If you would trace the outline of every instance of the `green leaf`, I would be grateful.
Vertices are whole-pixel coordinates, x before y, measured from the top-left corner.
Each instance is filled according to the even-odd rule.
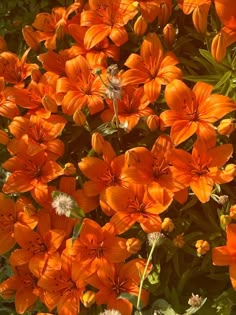
[[[82,226],[83,220],[79,220],[75,225],[73,229],[72,236],[72,246],[73,244],[78,237],[82,229]]]
[[[233,72],[229,71],[225,73],[214,87],[215,90],[222,86],[225,82],[226,84],[226,81],[228,81],[232,75],[232,73]]]
[[[214,59],[209,51],[201,49],[199,49],[200,54],[211,63],[214,67],[224,72],[225,72],[226,68],[226,67],[221,64],[217,63]]]
[[[137,296],[129,293],[121,293],[118,297],[118,299],[125,299],[132,303],[133,306],[136,307],[138,298]],[[141,300],[140,299],[139,305],[141,310],[144,306],[144,305]]]
[[[156,300],[153,304],[153,309],[159,313],[156,314],[167,315],[177,315],[177,313],[175,312],[167,301],[163,299],[160,299]]]

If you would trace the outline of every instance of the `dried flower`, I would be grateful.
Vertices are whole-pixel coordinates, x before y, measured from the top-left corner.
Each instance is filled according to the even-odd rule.
[[[195,248],[196,246],[198,256],[204,255],[208,252],[210,248],[210,243],[209,245],[208,241],[204,240],[197,240],[196,244],[195,242]]]
[[[176,236],[173,240],[173,242],[176,247],[181,248],[185,245],[185,241],[183,235],[184,234],[180,234]]]
[[[229,196],[225,195],[221,195],[223,196],[219,196],[218,203],[222,205],[224,205],[228,202],[229,198]]]
[[[152,232],[147,235],[149,245],[152,246],[154,246],[155,243],[155,246],[160,246],[163,242],[165,238],[165,235],[159,232]]]
[[[117,64],[111,64],[107,69],[107,74],[111,76],[113,76],[117,75],[119,71],[118,66]]]
[[[117,310],[112,309],[108,310],[103,310],[105,311],[98,314],[100,315],[121,315],[121,313]]]
[[[71,211],[73,207],[74,203],[71,197],[64,193],[59,193],[53,200],[52,205],[53,209],[54,207],[56,212],[59,216],[64,215],[70,218]]]
[[[194,295],[192,292],[192,296],[189,298],[188,303],[190,306],[195,307],[196,307],[196,308],[201,306],[203,300],[202,297],[197,294],[198,295]]]
[[[107,88],[105,92],[106,97],[114,101],[120,100],[122,97],[122,90],[121,86],[120,79],[116,77],[110,77],[112,78],[108,78],[109,85],[108,83]]]

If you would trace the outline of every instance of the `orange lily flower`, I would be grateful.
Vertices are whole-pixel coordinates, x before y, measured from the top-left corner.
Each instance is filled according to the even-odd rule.
[[[19,115],[19,110],[17,106],[13,100],[7,99],[7,97],[5,93],[5,81],[3,77],[0,77],[0,116],[2,116],[11,119],[14,117]]]
[[[147,233],[155,232],[161,230],[161,226],[162,222],[159,214],[166,210],[172,200],[163,188],[156,191],[154,200],[148,192],[147,186],[143,185],[132,184],[127,188],[116,186],[108,187],[105,192],[105,198],[106,202],[116,213],[110,218],[110,223],[114,224],[117,234],[123,233],[132,227],[136,222],[140,223],[141,228]]]
[[[216,94],[211,94],[213,86],[202,82],[197,83],[192,90],[181,81],[175,80],[167,85],[165,92],[165,98],[170,110],[167,110],[161,113],[160,117],[162,120],[165,127],[171,127],[171,131],[170,135],[174,144],[177,145],[183,142],[196,133],[198,137],[209,145],[214,146],[216,142],[216,134],[215,129],[212,123],[217,121],[228,113],[236,109],[236,103],[227,96]]]
[[[166,85],[174,79],[182,79],[182,73],[180,69],[175,66],[179,62],[176,56],[171,52],[167,52],[165,55],[163,51],[162,45],[156,33],[149,33],[145,38],[141,46],[140,52],[140,56],[132,53],[128,58],[124,64],[131,69],[127,70],[121,77],[122,85],[135,84],[144,84],[144,92],[148,98],[150,102],[155,102],[158,98],[160,94],[161,90],[161,85]]]
[[[68,31],[75,40],[76,44],[71,47],[68,51],[75,57],[79,55],[83,55],[91,66],[93,68],[99,65],[104,66],[102,67],[107,67],[107,58],[109,57],[117,61],[119,60],[120,54],[120,48],[113,44],[112,45],[106,37],[91,49],[85,49],[84,44],[84,38],[87,28],[81,26],[76,24],[70,24],[68,27]]]
[[[32,229],[37,225],[38,221],[38,217],[36,213],[36,210],[29,199],[25,197],[19,197],[15,204],[11,199],[7,198],[4,194],[0,193],[0,206],[1,210],[0,219],[0,254],[3,254],[9,251],[16,243],[14,236],[14,225],[18,222],[27,226]]]
[[[124,25],[137,14],[137,10],[132,4],[133,0],[119,0],[115,1],[109,0],[89,0],[89,5],[91,10],[81,12],[81,21],[79,25],[89,27],[85,35],[84,40],[84,45],[86,49],[91,49],[108,36],[117,46],[123,45],[128,39],[128,35]]]
[[[192,13],[193,13],[192,19],[195,27],[197,31],[201,33],[205,33],[207,28],[207,20],[210,7],[213,1],[209,0],[179,0],[179,5],[183,12],[188,15]]]
[[[173,195],[173,192],[176,192],[184,188],[183,184],[179,182],[178,178],[173,176],[172,172],[169,166],[169,162],[167,158],[167,154],[173,147],[172,143],[170,139],[167,135],[162,135],[158,137],[150,152],[147,148],[141,147],[134,148],[127,151],[125,155],[126,161],[126,167],[123,172],[123,175],[127,177],[127,181],[130,183],[143,184],[148,184],[148,189],[150,194],[155,196],[156,191],[165,189],[168,194],[170,199]]]
[[[57,93],[64,93],[65,95],[62,102],[62,108],[64,113],[71,115],[77,110],[81,110],[84,106],[88,106],[90,113],[94,114],[102,110],[104,106],[102,95],[104,94],[104,87],[99,77],[93,74],[89,65],[85,58],[81,56],[77,56],[77,57],[67,61],[65,67],[67,77],[60,78],[57,83]]]
[[[30,271],[38,278],[42,275],[46,268],[51,268],[57,270],[61,269],[61,263],[60,256],[58,250],[65,236],[65,232],[62,230],[50,229],[50,222],[42,217],[39,219],[43,220],[43,223],[39,221],[37,232],[33,231],[28,227],[17,222],[14,226],[14,237],[16,241],[21,247],[20,249],[15,249],[11,254],[9,260],[12,266],[19,266],[28,263]]]
[[[48,159],[46,153],[42,152],[30,157],[25,155],[12,157],[2,164],[3,168],[13,173],[8,177],[8,178],[3,186],[3,192],[7,194],[14,192],[24,192],[31,191],[36,195],[40,196],[41,192],[47,190],[47,183],[52,180],[63,174],[63,170],[60,165],[53,161]]]
[[[233,148],[231,144],[220,145],[220,146],[208,148],[204,142],[197,140],[195,143],[191,154],[181,149],[174,149],[168,152],[168,160],[173,166],[171,169],[174,177],[176,178],[186,186],[189,186],[197,197],[202,203],[209,201],[214,184],[220,184],[230,182],[235,177],[222,169],[222,167],[230,158],[233,152]]]
[[[66,123],[66,121],[63,117],[55,115],[51,115],[47,120],[37,116],[31,115],[29,119],[21,116],[15,117],[9,125],[9,129],[11,133],[15,136],[15,139],[9,141],[8,146],[8,150],[13,154],[17,154],[23,152],[30,156],[34,156],[40,152],[45,151],[47,154],[49,160],[55,160],[59,157],[63,155],[64,149],[64,144],[60,139],[55,139],[62,131]]]
[[[97,223],[91,219],[85,218],[82,224],[82,229],[78,238],[74,241],[73,245],[71,238],[67,242],[67,248],[68,252],[71,256],[75,258],[75,262],[83,271],[83,277],[86,278],[100,270],[106,271],[110,269],[113,263],[118,263],[124,261],[132,254],[128,252],[126,244],[127,239],[119,237],[116,237],[115,229],[113,225],[109,223],[106,224],[102,227]]]
[[[131,302],[126,299],[122,298],[118,298],[120,294],[124,293],[128,293],[133,295],[138,296],[140,280],[140,276],[144,271],[146,261],[142,259],[134,259],[126,263],[112,264],[105,272],[102,270],[98,271],[97,275],[92,276],[88,281],[92,285],[99,290],[96,294],[96,303],[99,305],[106,304],[108,309],[115,309],[121,312],[122,315],[132,315],[133,306]],[[141,295],[141,300],[145,306],[147,305],[149,296],[147,291],[143,288]],[[147,274],[151,271],[151,266],[149,266]]]
[[[213,264],[219,266],[224,266],[229,265],[229,273],[231,282],[234,289],[235,291],[236,289],[236,258],[235,260],[236,254],[236,247],[235,243],[236,233],[236,224],[230,224],[226,226],[227,242],[225,246],[216,247],[212,249],[212,256]]]
[[[14,275],[4,281],[0,285],[0,294],[3,298],[7,299],[11,297],[15,294],[14,298],[16,311],[19,314],[24,314],[28,309],[34,305],[37,300],[40,293],[40,289],[37,285],[37,280],[32,274],[29,270],[27,264],[14,268]]]
[[[227,0],[214,0],[214,2],[217,14],[223,24],[227,27],[235,31],[236,31],[236,3],[235,1]]]
[[[132,86],[128,86],[123,89],[123,94],[122,99],[117,101],[118,111],[118,117],[119,121],[125,128],[128,132],[132,130],[138,123],[141,117],[149,116],[154,113],[152,109],[148,107],[149,103],[150,103],[147,97],[144,93],[143,88],[139,88]],[[112,100],[107,99],[106,102],[108,103],[109,109],[106,109],[101,115],[102,120],[106,122],[111,121],[114,116],[114,108]]]
[[[62,265],[60,270],[47,269],[43,275],[38,282],[39,287],[44,291],[43,296],[43,300],[50,312],[56,307],[58,315],[76,315],[80,313],[80,300],[82,296],[84,290],[85,284],[81,277],[83,275],[78,265],[74,266],[73,259],[65,249],[61,256]]]
[[[38,60],[41,62],[44,69],[50,72],[54,72],[56,74],[61,75],[65,75],[65,65],[66,61],[70,59],[68,55],[66,50],[60,50],[58,53],[54,51],[49,51],[38,55]]]
[[[26,63],[26,59],[30,49],[27,49],[24,53],[20,60],[17,55],[11,52],[2,52],[0,55],[0,77],[4,77],[5,81],[8,83],[14,84],[15,86],[19,88],[23,88],[24,86],[24,80],[31,75],[32,71],[38,69],[38,65],[36,64],[30,64]]]
[[[45,41],[45,47],[51,50],[56,49],[56,39],[63,39],[65,33],[67,29],[68,19],[69,15],[75,11],[80,8],[81,4],[78,2],[74,3],[67,8],[61,7],[53,8],[51,13],[38,13],[32,25],[38,31],[34,31],[31,27],[27,26],[23,27],[23,35],[26,42],[32,49],[37,49],[40,41]]]
[[[149,23],[151,23],[160,15],[162,6],[166,5],[168,9],[168,14],[166,18],[166,20],[168,19],[171,14],[172,10],[172,1],[170,0],[146,0],[137,0],[137,1],[139,4],[141,13],[144,19]]]

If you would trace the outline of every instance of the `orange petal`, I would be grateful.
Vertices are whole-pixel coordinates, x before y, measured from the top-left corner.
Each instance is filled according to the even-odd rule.
[[[213,264],[218,266],[222,266],[229,265],[230,263],[231,257],[229,252],[227,248],[227,246],[222,246],[220,247],[216,247],[212,249],[212,256]]]
[[[209,201],[210,197],[213,187],[214,183],[213,180],[205,176],[200,176],[190,183],[190,187],[197,197],[202,203],[207,203],[205,202]]]
[[[175,146],[176,146],[183,142],[189,138],[195,133],[196,133],[197,129],[198,126],[196,122],[187,120],[181,120],[174,122],[171,129],[171,133],[170,135],[173,142]]]
[[[91,49],[99,43],[111,33],[111,25],[99,24],[97,25],[92,25],[87,31],[84,38],[84,45],[87,50]]]

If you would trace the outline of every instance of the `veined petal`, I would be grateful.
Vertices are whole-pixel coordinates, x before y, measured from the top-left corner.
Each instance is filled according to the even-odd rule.
[[[227,238],[227,247],[229,252],[235,253],[236,249],[235,238],[236,240],[236,224],[228,224],[226,228]],[[235,262],[236,264],[236,259]]]
[[[17,291],[15,297],[15,304],[16,310],[18,314],[22,314],[25,313],[26,310],[35,303],[38,297],[33,293],[33,289],[30,287],[25,287]]]
[[[163,57],[163,51],[160,39],[156,33],[148,33],[143,42],[141,46],[140,53],[140,54],[144,61],[146,65],[147,65],[151,72],[155,72],[159,67]]]
[[[17,266],[21,265],[28,264],[33,255],[29,250],[23,249],[17,249],[12,252],[10,257],[9,260],[12,266]]]
[[[111,32],[111,26],[103,24],[100,24],[96,25],[92,25],[87,31],[84,38],[84,45],[87,50],[91,49],[92,48],[108,36]]]
[[[141,56],[138,55],[133,53],[132,54],[131,53],[125,62],[125,66],[129,67],[127,68],[136,69],[134,68],[141,70],[145,70],[146,72],[146,66],[145,68],[144,62]]]
[[[222,246],[220,247],[216,247],[212,249],[212,256],[213,264],[218,266],[222,266],[229,265],[230,263],[230,254],[227,248],[227,246]]]
[[[190,187],[197,197],[202,203],[207,203],[205,202],[209,201],[210,197],[213,187],[214,184],[213,180],[206,176],[199,176],[199,177],[190,183]]]
[[[198,123],[198,127],[196,133],[201,140],[206,144],[208,148],[215,146],[216,142],[216,132],[213,125],[210,123],[205,122],[203,121],[199,121]]]
[[[149,80],[150,80],[149,75],[146,69],[143,69],[143,71],[140,69],[130,69],[126,71],[122,74],[121,81],[123,86],[134,84],[140,84],[144,83]]]
[[[233,264],[229,266],[229,271],[231,283],[235,291],[236,289],[236,263]]]
[[[144,83],[144,92],[147,97],[148,98],[150,102],[155,102],[159,97],[161,90],[161,86],[158,81],[159,80],[154,79],[148,82]]]
[[[171,65],[167,65],[159,70],[157,78],[158,78],[158,82],[163,85],[166,85],[172,81],[172,80],[177,79],[181,80],[182,76],[182,72],[181,69],[175,66]]]
[[[110,220],[110,223],[114,224],[116,232],[116,234],[121,234],[130,229],[136,221],[135,221],[134,217],[131,217],[130,213],[120,212],[116,212],[118,213],[114,214]]]
[[[213,89],[213,86],[209,84],[202,82],[197,82],[193,88],[192,91],[195,93],[196,97],[196,101],[199,105],[200,104],[206,99],[209,97]]]
[[[109,36],[111,40],[116,44],[114,45],[120,46],[124,44],[124,43],[128,41],[128,35],[126,30],[125,27],[121,26],[118,27],[114,26],[113,25],[111,32]]]
[[[172,126],[170,136],[172,141],[176,146],[183,142],[189,138],[194,134],[196,133],[198,125],[197,122],[193,121],[185,120],[181,120],[174,122]]]
[[[34,187],[34,185],[32,184],[27,176],[24,171],[16,171],[10,175],[4,185],[2,189],[5,194],[16,192],[26,192],[32,190]]]
[[[232,144],[225,144],[213,148],[208,151],[207,154],[208,154],[210,163],[209,162],[209,167],[213,167],[216,166],[220,168],[221,167],[228,161],[231,156],[233,152],[233,148]]]
[[[165,127],[169,127],[173,125],[174,123],[184,119],[183,114],[180,112],[173,110],[166,110],[161,113],[160,118],[164,124]]]

